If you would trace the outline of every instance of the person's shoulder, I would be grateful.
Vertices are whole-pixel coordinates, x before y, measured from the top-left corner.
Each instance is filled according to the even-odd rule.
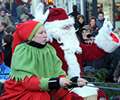
[[[100,19],[96,18],[96,22],[97,21]]]
[[[3,17],[8,19],[10,18],[6,15]]]
[[[71,13],[69,13],[68,16],[71,16],[73,12]]]
[[[53,48],[55,47],[53,47],[49,44],[47,42],[47,47],[50,47],[48,48],[54,52],[55,52],[57,51]]]

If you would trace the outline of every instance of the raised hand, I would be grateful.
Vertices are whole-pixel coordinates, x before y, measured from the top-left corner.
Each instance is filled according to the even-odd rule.
[[[46,11],[45,14],[43,13],[44,9],[44,7],[43,3],[39,3],[36,10],[36,15],[34,20],[37,21],[44,23],[46,20],[49,14],[49,10]]]
[[[100,32],[104,32],[110,34],[111,33],[113,28],[112,24],[108,19],[107,17],[104,22],[103,26],[100,30]]]

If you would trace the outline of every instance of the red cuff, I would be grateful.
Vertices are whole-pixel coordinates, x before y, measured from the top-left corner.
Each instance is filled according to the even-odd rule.
[[[119,39],[112,33],[110,33],[110,35],[113,39],[113,41],[119,43]]]

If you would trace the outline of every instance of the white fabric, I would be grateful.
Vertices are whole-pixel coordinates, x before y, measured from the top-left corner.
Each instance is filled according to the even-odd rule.
[[[46,11],[44,15],[43,13],[44,9],[44,7],[43,3],[39,3],[37,7],[36,12],[35,19],[32,20],[37,21],[38,21],[42,23],[44,23],[48,17],[49,13],[49,10]]]
[[[89,86],[85,86],[81,88],[80,87],[76,88],[75,87],[72,91],[78,94],[79,96],[86,97],[93,95],[97,95],[98,93],[97,94],[98,88],[88,87]],[[87,85],[94,86],[93,84],[89,84]]]
[[[67,19],[66,21],[65,19],[65,23],[64,25],[62,20],[62,23],[60,19],[59,23],[64,26],[59,27],[60,25],[59,26],[58,21],[52,22],[49,22],[45,23],[46,32],[47,32],[48,41],[53,42],[53,38],[56,39],[58,43],[62,43],[64,44],[60,46],[62,50],[69,52],[72,52],[74,55],[75,51],[77,53],[81,53],[82,51],[81,47],[78,45],[80,45],[75,33],[75,29],[72,22],[73,22],[75,21],[71,19]],[[66,25],[70,26],[70,30],[65,30],[64,27],[68,26]],[[56,22],[56,24],[54,23]]]
[[[99,48],[100,48],[109,53],[113,52],[114,50],[120,46],[120,43],[118,43],[114,41],[113,40],[113,39],[110,35],[110,34],[112,31],[112,23],[111,25],[110,21],[105,20],[103,27],[100,29],[98,34],[95,38],[95,42]],[[118,37],[114,32],[113,34],[118,38]]]
[[[107,19],[109,18],[106,18],[103,25],[102,30],[103,31],[108,34],[110,34],[111,33],[113,28],[112,23]]]
[[[68,65],[68,75],[75,77],[73,76],[79,76],[80,78],[80,74],[81,70],[80,72],[80,67],[76,57],[74,53],[65,51],[65,56],[64,57]]]
[[[68,75],[75,76],[79,76],[80,78],[80,66],[75,55],[75,53],[82,53],[82,50],[80,46],[78,45],[80,45],[75,33],[75,29],[73,25],[74,21],[74,20],[70,18],[70,19],[65,20],[65,24],[63,24],[63,21],[58,21],[45,23],[45,28],[47,29],[48,41],[52,42],[54,37],[56,39],[58,43],[62,43],[64,44],[59,47],[64,51],[65,55],[64,57],[68,65]],[[71,30],[66,30],[63,28],[67,26],[65,25],[71,26],[70,29]],[[53,26],[56,25],[56,27]],[[55,24],[56,23],[58,24]],[[61,25],[63,26],[60,26]]]

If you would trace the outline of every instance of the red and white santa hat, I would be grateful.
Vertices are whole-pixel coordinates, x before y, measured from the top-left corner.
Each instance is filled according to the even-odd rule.
[[[37,8],[36,11],[36,19],[35,20],[42,22],[46,24],[48,24],[46,25],[50,28],[54,27],[63,28],[69,25],[73,25],[74,23],[74,19],[68,16],[65,10],[61,8],[53,8],[49,10],[48,9],[44,15],[43,13],[44,5],[41,3],[40,3]]]
[[[75,24],[74,23],[74,19],[69,17],[68,16],[64,9],[60,8],[54,8],[50,9],[50,10],[47,20],[45,22],[46,25],[50,27],[49,28],[51,27],[64,28],[67,26]]]

